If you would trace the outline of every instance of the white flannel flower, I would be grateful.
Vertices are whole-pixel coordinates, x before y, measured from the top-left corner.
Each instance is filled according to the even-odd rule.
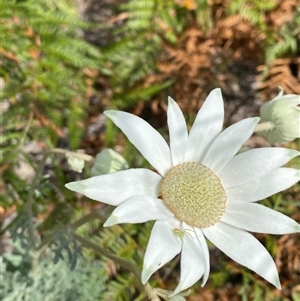
[[[295,139],[300,137],[300,107],[298,106],[300,103],[300,95],[292,94],[288,94],[283,96],[283,91],[281,87],[278,96],[271,101],[263,105],[260,109],[261,125],[270,123],[271,128],[264,131],[258,133],[267,139],[271,144],[276,142],[283,143],[292,141]]]
[[[146,283],[153,273],[181,252],[181,272],[179,284],[169,298],[190,287],[203,276],[202,285],[206,283],[210,272],[209,254],[206,238],[235,261],[254,271],[280,289],[280,282],[274,261],[262,244],[247,231],[262,233],[281,234],[300,232],[300,225],[289,217],[255,202],[264,199],[293,185],[300,179],[299,169],[280,167],[300,154],[297,150],[282,148],[267,148],[255,149],[236,155],[240,148],[252,134],[259,120],[258,117],[245,119],[234,124],[222,132],[224,113],[224,106],[220,89],[215,89],[209,95],[199,111],[189,133],[182,113],[176,102],[170,98],[167,113],[170,141],[170,147],[159,133],[144,120],[129,113],[118,111],[106,111],[105,113],[123,132],[155,169],[158,173],[142,168],[130,169],[67,184],[67,188],[83,194],[88,197],[117,207],[103,226],[110,226],[120,223],[141,223],[156,219],[151,233],[144,259],[142,275],[142,282]]]

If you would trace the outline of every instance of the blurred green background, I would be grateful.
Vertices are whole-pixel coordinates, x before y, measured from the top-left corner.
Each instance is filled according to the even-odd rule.
[[[203,101],[212,88],[221,87],[225,102],[226,126],[243,118],[257,115],[260,104],[277,95],[279,85],[288,93],[300,94],[300,7],[296,0],[235,0],[231,1],[209,0],[76,0],[1,0],[1,35],[0,55],[1,59],[0,81],[1,97],[1,185],[1,264],[0,293],[3,301],[25,300],[36,301],[100,300],[109,301],[146,300],[145,294],[139,292],[136,279],[124,269],[74,237],[73,229],[82,238],[103,247],[124,258],[136,263],[140,269],[152,224],[114,226],[106,229],[101,227],[111,209],[64,189],[64,183],[91,176],[88,165],[82,174],[75,173],[68,167],[65,157],[48,152],[53,148],[80,151],[94,156],[105,147],[110,147],[123,155],[131,167],[150,166],[111,122],[104,117],[103,110],[112,108],[129,111],[144,118],[168,139],[166,123],[166,101],[169,94],[179,103],[190,126]],[[196,284],[188,301],[229,300],[293,300],[300,301],[300,235],[277,236],[256,235],[274,257],[279,271],[283,289],[278,291],[258,276],[230,260],[217,249],[211,246],[211,274],[207,285],[203,288]],[[290,216],[300,222],[300,188],[296,185],[290,189],[263,201],[268,206]],[[179,257],[151,277],[152,284],[167,289],[175,288],[179,275]],[[262,138],[255,136],[245,145],[245,149],[270,145]],[[289,166],[299,167],[300,162],[296,158]],[[287,146],[299,149],[299,140]]]

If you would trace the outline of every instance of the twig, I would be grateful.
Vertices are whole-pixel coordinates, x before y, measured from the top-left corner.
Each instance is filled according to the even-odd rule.
[[[80,242],[83,246],[93,249],[108,258],[119,264],[125,268],[130,271],[139,279],[141,278],[141,274],[139,270],[134,264],[123,259],[110,252],[106,249],[90,241],[71,230],[71,232],[74,238]]]
[[[34,193],[42,174],[47,159],[50,154],[51,153],[47,151],[43,156],[42,160],[39,162],[38,167],[32,182],[29,189],[28,196],[25,208],[28,216],[29,224],[29,237],[32,245],[35,250],[35,243],[34,230],[32,226],[32,222],[33,216],[32,207],[34,199]]]
[[[148,297],[151,301],[160,301],[159,297],[157,295],[153,289],[148,282],[144,285],[140,282],[141,277],[141,273],[139,269],[132,263],[123,259],[108,251],[107,249],[103,248],[96,244],[79,235],[72,231],[72,233],[73,237],[79,241],[82,245],[86,247],[91,248],[108,258],[119,264],[134,274],[138,280],[138,286],[140,291],[146,293]]]
[[[180,256],[177,256],[173,261],[170,267],[166,269],[166,270],[162,277],[161,278],[164,283],[167,279],[168,279],[170,275],[173,271],[179,262],[180,260]]]
[[[42,174],[47,158],[52,154],[73,154],[78,157],[83,159],[84,160],[89,162],[93,162],[94,158],[86,154],[77,153],[62,149],[55,148],[45,152],[41,161],[39,162],[38,167],[30,187],[26,204],[26,211],[28,215],[28,220],[30,221],[29,230],[29,235],[31,243],[34,249],[36,248],[35,243],[34,230],[31,223],[33,216],[32,207],[34,199],[34,193]],[[75,223],[75,228],[79,227],[78,226],[77,227]],[[82,224],[86,222],[84,220]],[[88,218],[90,217],[86,217],[84,218]]]
[[[94,162],[95,159],[91,156],[87,154],[76,152],[70,151],[65,149],[55,148],[51,150],[52,153],[59,154],[68,155],[68,154],[79,158],[87,162]]]
[[[102,220],[101,216],[98,211],[93,211],[84,216],[73,223],[68,227],[70,227],[75,230],[84,224],[88,222],[98,218],[98,219]]]

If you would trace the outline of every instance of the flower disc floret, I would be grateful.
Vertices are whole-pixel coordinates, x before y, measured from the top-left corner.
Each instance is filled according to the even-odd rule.
[[[175,166],[169,171],[163,180],[160,188],[161,196],[163,201],[179,220],[183,221],[192,226],[204,228],[214,225],[219,221],[225,212],[226,206],[226,194],[219,178],[207,167],[201,163],[193,162],[187,162]]]

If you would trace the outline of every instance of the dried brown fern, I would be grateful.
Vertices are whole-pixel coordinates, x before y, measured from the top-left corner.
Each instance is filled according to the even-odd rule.
[[[300,245],[299,234],[288,235],[288,234],[283,236],[278,240],[278,244],[276,258],[276,264],[278,268],[279,273],[287,275],[298,274],[300,277]]]
[[[237,15],[231,15],[227,17],[216,22],[213,34],[215,39],[222,49],[222,50],[228,52],[227,56],[239,60],[244,59],[248,59],[261,60],[263,51],[262,47],[262,43],[265,38],[265,34],[248,21],[244,19],[241,15],[235,14]]]
[[[285,93],[300,94],[300,57],[298,51],[298,56],[294,57],[284,54],[284,57],[279,57],[269,65],[267,64],[259,66],[257,70],[261,73],[257,78],[257,82],[260,83],[258,88],[260,91],[260,97],[264,100],[269,100],[277,95],[279,85],[284,89]],[[282,28],[284,26],[294,18],[294,14],[299,4],[298,0],[286,0],[284,1],[278,1],[278,5],[266,15],[266,20],[269,27],[271,29],[275,32],[279,32]],[[279,35],[276,42],[277,43],[283,42],[281,36]]]
[[[264,62],[265,46],[267,33],[259,26],[264,23],[271,30],[278,28],[293,14],[297,0],[278,1],[277,5],[273,10],[266,13],[258,23],[251,22],[239,13],[228,15],[229,1],[212,0],[210,3],[214,21],[214,28],[209,31],[204,31],[196,19],[190,21],[188,26],[178,38],[176,45],[163,41],[163,49],[156,61],[158,70],[149,75],[138,84],[146,88],[154,84],[164,82],[169,79],[174,79],[174,83],[168,94],[174,97],[185,112],[196,112],[211,89],[221,87],[225,97],[231,101],[235,110],[244,100],[253,98],[254,92],[252,87],[259,87],[263,99],[270,99],[271,94],[278,91],[277,86],[281,85],[288,93],[299,93],[299,78],[291,70],[289,63],[299,68],[299,59],[289,60],[291,61],[277,60],[267,74],[266,81],[258,86],[263,80],[263,75],[266,67],[255,69]],[[152,99],[151,104],[140,103],[133,109],[135,114],[141,114],[150,108],[157,119],[165,115],[166,105],[166,93],[160,93],[156,98]],[[177,0],[177,4],[190,10],[194,10],[195,1]],[[258,70],[260,76],[255,78]]]
[[[292,94],[300,94],[300,56],[294,58],[276,59],[270,67],[264,80],[258,87],[260,91],[260,95],[263,100],[269,100],[278,94],[278,86],[280,86],[284,89],[285,93]],[[261,73],[267,67],[264,65],[257,68]],[[256,81],[260,81],[262,77],[260,74]]]
[[[170,78],[177,78],[173,86],[173,94],[176,95],[176,99],[183,110],[192,111],[198,109],[200,105],[199,100],[203,98],[208,86],[213,87],[213,83],[217,82],[218,80],[214,72],[214,56],[216,52],[216,47],[213,39],[202,31],[197,26],[193,26],[185,31],[179,39],[179,42],[174,46],[167,43],[164,44],[164,52],[157,64],[160,76],[155,76],[148,78],[148,81],[163,80]]]
[[[186,300],[190,301],[216,301],[214,300],[223,301],[238,301],[240,300],[240,296],[238,295],[238,291],[239,287],[237,286],[230,286],[226,287],[223,287],[211,289],[207,287],[202,288],[199,290],[199,294],[191,297]]]
[[[284,24],[289,21],[293,18],[293,14],[299,4],[298,0],[286,0],[282,1],[278,0],[278,4],[276,8],[271,11],[266,16],[268,20],[269,26],[273,27],[275,30],[277,29]]]

